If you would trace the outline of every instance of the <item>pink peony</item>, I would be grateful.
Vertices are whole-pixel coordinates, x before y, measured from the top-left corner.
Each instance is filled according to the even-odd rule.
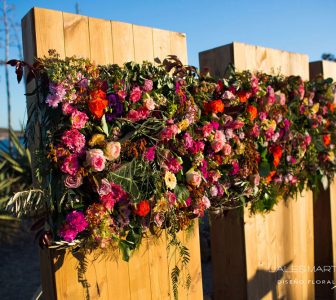
[[[134,103],[140,100],[142,93],[140,87],[134,87],[131,92],[130,95],[130,100]]]
[[[272,87],[271,86],[267,86],[267,101],[269,102],[266,102],[270,105],[274,104],[274,103],[276,99],[274,91]]]
[[[65,186],[72,189],[77,188],[83,183],[83,179],[81,175],[79,174],[78,174],[74,176],[69,175],[65,178],[64,182]]]
[[[145,79],[145,81],[143,87],[143,91],[148,92],[152,90],[153,88],[153,81],[148,79]]]
[[[86,152],[86,164],[90,167],[91,167],[93,171],[99,171],[97,172],[104,170],[105,166],[105,162],[106,160],[103,151],[100,149],[91,149],[87,151]]]
[[[214,129],[211,123],[208,123],[206,124],[202,127],[203,138],[204,136],[205,138],[209,136],[213,129]]]
[[[173,139],[178,132],[179,130],[177,125],[175,124],[173,124],[168,126],[162,130],[160,135],[162,140],[168,140],[166,141]]]
[[[85,146],[85,136],[82,134],[76,129],[71,129],[66,131],[65,131],[61,139],[65,146],[66,146],[71,150],[76,153],[80,153],[82,151]]]
[[[104,150],[104,153],[107,160],[112,161],[118,159],[120,155],[121,148],[121,144],[118,142],[108,142]]]
[[[69,102],[65,102],[64,104],[63,102],[62,108],[63,114],[68,115],[72,114],[72,113],[75,109]]]
[[[182,167],[181,165],[177,159],[173,157],[173,158],[168,159],[165,163],[167,167],[168,170],[175,174],[179,172],[181,169],[182,171]]]
[[[81,129],[85,127],[85,125],[89,118],[88,117],[84,112],[81,112],[76,109],[75,108],[71,114],[71,117],[72,127],[76,129]]]
[[[76,154],[70,154],[70,155],[66,157],[61,167],[61,171],[72,176],[75,176],[79,168],[79,165],[78,158]]]
[[[153,161],[155,158],[155,152],[156,148],[157,147],[153,146],[149,148],[148,148],[146,152],[145,152],[143,156],[145,160],[149,161]]]
[[[200,184],[202,179],[201,174],[200,172],[192,171],[188,171],[186,174],[186,180],[188,184],[193,186],[195,187],[199,187]]]
[[[233,164],[232,165],[233,171],[232,169],[231,175],[235,175],[239,172],[240,168],[238,163],[239,162],[235,161],[231,163]]]
[[[107,210],[112,211],[116,202],[118,200],[113,197],[114,196],[112,192],[109,193],[100,197],[100,199],[102,203]]]

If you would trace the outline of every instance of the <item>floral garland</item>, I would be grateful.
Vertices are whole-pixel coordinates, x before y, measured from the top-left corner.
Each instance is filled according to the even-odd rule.
[[[80,241],[87,246],[104,248],[111,244],[119,246],[125,260],[129,259],[131,252],[139,246],[148,229],[159,230],[167,228],[172,237],[172,244],[182,246],[176,239],[176,232],[190,228],[193,218],[202,217],[208,208],[236,208],[250,202],[252,211],[269,212],[281,197],[286,198],[293,196],[308,184],[312,188],[317,188],[321,179],[325,186],[335,174],[336,103],[334,82],[320,78],[306,83],[296,76],[287,77],[230,70],[225,78],[218,80],[199,74],[195,68],[185,66],[174,56],[165,59],[162,65],[127,63],[123,66],[96,66],[86,59],[68,58],[62,60],[51,50],[50,57],[41,59],[33,66],[15,60],[8,62],[16,68],[19,80],[22,76],[22,67],[28,66],[31,74],[37,78],[39,99],[36,104],[37,118],[31,118],[27,125],[27,131],[30,135],[36,120],[40,120],[41,132],[39,175],[47,179],[43,184],[47,197],[48,222],[54,241],[62,240],[69,243]]]

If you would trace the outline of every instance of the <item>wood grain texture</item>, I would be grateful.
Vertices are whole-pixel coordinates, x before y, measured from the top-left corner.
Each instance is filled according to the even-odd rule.
[[[247,206],[244,210],[244,218],[240,225],[240,230],[244,232],[244,238],[242,242],[236,238],[229,238],[223,234],[231,227],[230,223],[224,221],[220,222],[216,221],[211,227],[211,240],[213,256],[214,276],[220,280],[214,280],[214,290],[226,288],[226,294],[215,295],[215,299],[230,299],[235,292],[235,288],[230,282],[241,280],[245,271],[245,283],[240,284],[240,289],[246,291],[245,295],[240,291],[240,295],[246,299],[314,299],[314,290],[307,282],[312,279],[312,272],[304,272],[299,275],[281,271],[286,268],[302,266],[312,267],[314,262],[312,203],[312,197],[310,192],[306,192],[298,201],[293,200],[287,203],[280,201],[271,212],[264,216],[258,215],[250,215]],[[208,71],[215,77],[224,76],[228,65],[233,63],[237,70],[259,71],[273,74],[294,75],[299,75],[304,79],[309,79],[308,55],[299,54],[235,42],[231,44],[204,51],[199,54],[200,62],[200,67],[203,72]],[[232,268],[226,255],[229,254],[237,257],[233,259],[241,258],[246,262],[240,264],[241,271],[232,274],[231,278],[227,278],[224,274],[231,273]],[[283,284],[281,280],[300,278],[304,279],[306,284]],[[216,256],[215,252],[224,254]],[[218,276],[214,274],[219,273],[224,275]]]
[[[113,53],[113,57],[114,63],[121,65],[126,62],[134,60],[134,46],[133,33],[132,24],[129,24],[115,21],[111,21],[112,31]]]
[[[91,58],[90,51],[90,47],[89,28],[88,17],[74,14],[67,13],[63,13],[64,35],[65,55],[69,57],[74,55],[78,57]]]
[[[335,265],[336,263],[336,180],[335,177],[330,187],[330,192],[331,190],[330,197],[331,203],[330,208],[331,206],[331,213],[330,211],[331,217],[332,237],[333,258],[333,265]],[[333,279],[335,283],[336,281],[336,270],[334,270],[333,275]],[[336,291],[334,288],[333,291],[333,299],[336,300]]]
[[[134,60],[137,62],[141,63],[144,61],[148,61],[153,62],[154,60],[153,34],[153,29],[148,27],[133,25],[133,29],[134,49]]]
[[[97,64],[113,64],[113,50],[112,35],[111,22],[106,20],[99,19],[93,18],[89,18],[88,21],[89,30],[90,48],[90,59]]]
[[[83,256],[79,253],[74,255],[68,251],[43,250],[40,255],[41,265],[42,288],[46,299],[70,300],[85,299],[88,291],[91,299],[112,300],[158,299],[172,299],[170,280],[171,264],[169,269],[166,234],[163,234],[159,239],[152,237],[144,240],[140,248],[134,255],[129,263],[122,261],[119,253],[101,256],[101,251],[97,250]],[[62,58],[74,55],[91,59],[98,64],[123,63],[134,60],[140,63],[144,60],[153,61],[155,54],[163,59],[169,54],[177,54],[185,63],[187,59],[186,38],[184,34],[134,25],[120,22],[103,20],[77,15],[44,9],[34,8],[22,20],[24,55],[25,60],[32,63],[36,57],[41,57],[48,54],[49,49],[55,49]],[[180,299],[202,299],[201,270],[198,227],[196,223],[196,232],[190,239],[186,240],[183,232],[179,234],[190,248],[191,258],[191,275],[194,281],[189,292],[181,289],[180,294]],[[86,272],[79,277],[80,262],[85,262]],[[32,145],[39,141],[38,131],[32,141]],[[27,91],[33,90],[33,86],[27,86]],[[30,101],[37,100],[32,97]],[[83,285],[87,285],[87,290]]]

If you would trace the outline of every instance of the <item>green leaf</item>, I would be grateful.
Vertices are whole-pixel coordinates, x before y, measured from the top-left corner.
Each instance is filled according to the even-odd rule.
[[[267,160],[262,160],[260,164],[259,165],[259,172],[260,176],[264,177],[268,176],[268,175],[270,172],[270,165]]]
[[[129,261],[131,254],[131,250],[129,246],[129,243],[128,242],[124,240],[120,240],[119,245],[120,250],[122,255],[123,260],[127,262]]]
[[[104,114],[101,120],[101,124],[103,132],[107,135],[105,136],[109,136],[109,132],[108,125],[106,121],[105,115]]]
[[[174,190],[175,195],[176,193],[177,199],[180,203],[184,203],[187,198],[188,198],[190,194],[189,191],[186,186],[182,185],[177,185]]]

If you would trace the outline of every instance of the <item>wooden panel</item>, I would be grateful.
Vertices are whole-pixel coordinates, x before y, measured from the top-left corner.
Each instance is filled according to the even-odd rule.
[[[113,51],[112,36],[111,25],[110,21],[99,19],[93,18],[89,18],[88,23],[89,21],[89,28],[90,50],[90,56],[91,60],[98,64],[113,64]]]
[[[184,242],[190,252],[190,257],[189,270],[191,278],[191,284],[189,292],[185,290],[184,293],[187,293],[187,300],[202,300],[203,298],[202,280],[201,263],[200,244],[199,231],[199,227],[198,220],[195,220],[194,224],[194,228],[193,232],[189,233],[185,233]]]
[[[171,46],[171,54],[173,54],[177,56],[181,61],[183,64],[187,64],[188,63],[187,52],[186,36],[184,33],[174,32],[170,32]]]
[[[63,20],[62,12],[49,10],[45,9],[34,8],[35,25],[36,47],[36,56],[40,57],[45,55],[48,56],[48,51],[51,49],[55,49],[62,59],[65,57],[64,46]]]
[[[134,60],[134,46],[133,35],[132,24],[129,24],[120,22],[112,21],[112,31],[113,51],[113,55],[114,63],[121,65],[126,62]]]
[[[246,266],[245,247],[244,224],[244,219],[239,210],[231,210],[229,211],[225,211],[223,217],[221,214],[210,212],[211,232],[211,253],[213,269],[213,291],[214,299],[233,299],[242,300],[247,299],[247,292],[246,287],[247,281]],[[245,234],[248,234],[253,240],[252,233],[245,230]]]
[[[234,62],[233,51],[233,44],[228,45],[201,52],[199,54],[200,70],[204,73],[210,72],[214,77],[220,77],[224,76],[226,70],[229,64],[231,64]]]
[[[114,253],[107,257],[105,262],[106,266],[106,275],[108,279],[108,294],[112,297],[117,300],[121,299],[123,300],[131,300],[130,281],[129,264],[122,260],[119,253]]]
[[[153,30],[152,28],[135,25],[133,25],[134,47],[134,60],[139,63],[141,63],[144,61],[148,61],[153,62],[154,60],[153,43]]]
[[[171,42],[170,36],[170,32],[165,30],[157,29],[153,29],[153,36],[154,54],[154,58],[159,58],[161,61],[169,55],[172,54],[170,40]]]
[[[64,31],[64,35],[65,55],[69,57],[74,55],[78,57],[90,58],[90,49],[89,30],[88,17],[67,13],[63,13]]]
[[[312,267],[314,251],[313,246],[312,199],[310,192],[305,192],[305,196],[300,197],[300,201],[291,200],[288,204],[281,200],[271,212],[264,216],[250,216],[247,208],[245,208],[243,225],[244,237],[242,242],[236,238],[226,243],[217,240],[224,238],[223,234],[229,227],[227,223],[216,222],[210,229],[217,234],[211,234],[211,239],[213,256],[214,276],[217,272],[230,273],[232,269],[228,262],[228,257],[223,257],[228,253],[223,248],[229,244],[237,252],[230,253],[237,259],[242,257],[246,262],[245,270],[237,271],[238,277],[246,271],[246,283],[240,284],[240,289],[246,291],[245,299],[314,299],[313,287],[308,285],[308,281],[313,278],[313,273],[309,272],[295,273],[283,272],[284,269],[294,267]],[[233,63],[237,70],[261,71],[268,73],[290,75],[300,75],[304,80],[309,78],[308,56],[289,52],[238,43],[234,43],[206,51],[200,53],[200,68],[204,72],[207,68],[214,77],[224,76],[228,64]],[[214,280],[214,290],[220,289],[224,286],[233,293],[234,287],[227,283],[226,278],[222,277],[219,281]],[[288,284],[284,280],[299,277],[305,280],[305,284]],[[215,299],[223,299],[223,296],[217,296],[215,291]],[[235,281],[237,276],[233,276],[230,281]],[[223,254],[222,256],[214,254],[217,252]],[[243,263],[239,267],[244,268]]]
[[[322,62],[323,68],[323,76],[326,78],[330,77],[336,80],[336,62],[327,61],[323,60]]]
[[[167,243],[167,238],[165,232],[163,232],[160,237],[150,237],[148,241],[149,246],[148,251],[149,258],[150,278],[152,292],[151,296],[153,300],[170,300],[170,274],[168,266]]]

